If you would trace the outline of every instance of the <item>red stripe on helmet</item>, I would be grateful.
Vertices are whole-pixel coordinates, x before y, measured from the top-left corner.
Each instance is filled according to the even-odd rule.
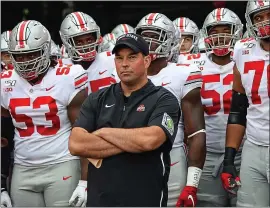
[[[111,32],[109,35],[111,40],[115,39],[114,38],[113,34]]]
[[[148,18],[148,24],[150,24],[150,26],[153,22],[154,18],[156,14],[157,13],[152,13],[148,16],[147,20]]]
[[[83,19],[82,14],[79,12],[74,12],[74,14],[76,17],[81,28],[82,29],[86,28],[85,27],[85,23]]]
[[[184,20],[185,20],[182,16],[179,21],[179,25],[181,33],[182,32],[184,32]]]
[[[216,17],[217,21],[220,21],[221,20],[222,12],[222,8],[218,8],[217,11]]]
[[[122,24],[123,28],[124,28],[124,32],[126,33],[130,32],[128,30],[128,28],[126,24]]]
[[[25,47],[24,43],[25,44],[26,33],[26,29],[28,24],[30,21],[24,21],[19,25],[18,34],[18,38],[19,44],[21,48],[24,48]]]
[[[260,6],[264,6],[264,4],[263,0],[258,0],[259,7]]]

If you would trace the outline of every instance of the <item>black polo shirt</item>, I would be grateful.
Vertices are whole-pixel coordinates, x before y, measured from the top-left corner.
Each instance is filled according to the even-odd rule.
[[[167,185],[170,168],[170,158],[169,154],[176,135],[178,123],[180,115],[179,103],[174,95],[163,87],[156,86],[148,79],[148,83],[140,89],[134,92],[127,98],[123,94],[120,83],[112,85],[95,93],[90,94],[83,104],[81,110],[80,114],[74,126],[85,128],[89,133],[104,127],[121,128],[136,128],[154,126],[158,126],[163,129],[167,137],[167,141],[156,150],[142,153],[132,153],[126,152],[103,159],[101,167],[97,169],[90,162],[88,168],[88,193],[87,206],[127,206],[131,207],[138,206],[142,206],[146,207],[153,206],[166,206],[168,193],[167,189]]]

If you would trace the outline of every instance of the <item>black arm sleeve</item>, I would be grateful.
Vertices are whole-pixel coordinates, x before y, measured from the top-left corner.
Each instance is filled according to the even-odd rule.
[[[93,99],[93,97],[91,93],[85,100],[82,105],[80,111],[79,115],[74,124],[73,127],[79,127],[83,128],[89,132],[90,133],[96,130],[96,110],[95,105],[96,99]]]
[[[238,124],[243,126],[246,127],[246,121],[247,109],[249,106],[247,96],[244,94],[242,94],[233,90],[232,96],[231,107],[228,119],[228,124]]]
[[[174,142],[178,128],[178,124],[181,112],[180,109],[179,104],[176,98],[173,94],[166,90],[161,96],[158,100],[156,107],[151,115],[149,120],[148,122],[148,126],[157,126],[161,127],[172,144]]]

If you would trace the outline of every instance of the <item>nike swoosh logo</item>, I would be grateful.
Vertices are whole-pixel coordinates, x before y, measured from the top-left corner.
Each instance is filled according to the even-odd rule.
[[[178,160],[177,162],[171,163],[170,166],[174,166],[176,164],[180,162]]]
[[[192,201],[193,205],[194,208],[195,205],[194,200],[192,195],[189,195],[188,198],[189,199]]]
[[[72,177],[73,176],[69,176],[65,177],[63,175],[63,180],[66,180]]]
[[[105,71],[101,72],[99,72],[99,75],[101,75],[107,71],[106,69]]]
[[[55,86],[53,85],[52,87],[48,88],[46,88],[46,91],[52,90],[51,89]]]
[[[162,81],[162,86],[165,86],[171,83],[172,82],[167,83],[163,83]]]
[[[105,107],[108,108],[109,108],[115,105],[116,104],[108,105],[106,103]]]

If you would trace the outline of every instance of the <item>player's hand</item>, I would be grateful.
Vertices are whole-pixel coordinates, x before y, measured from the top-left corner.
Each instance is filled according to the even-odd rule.
[[[223,169],[221,174],[221,178],[224,189],[228,192],[234,195],[236,195],[238,189],[240,185],[241,187],[241,182],[239,177],[237,174],[237,172],[233,161],[229,161],[225,159],[224,160],[223,165]]]
[[[12,207],[11,200],[9,195],[7,191],[5,190],[7,189],[2,188],[1,191],[1,207]]]
[[[2,137],[1,138],[1,148],[4,147],[8,146],[8,140],[6,138]]]
[[[221,174],[221,178],[224,189],[228,192],[236,196],[239,186],[241,186],[241,182],[236,170],[234,163],[234,158],[235,154],[233,154],[233,157],[230,156],[231,154],[232,153],[226,154],[226,152],[231,151],[235,152],[236,154],[236,150],[232,148],[225,150],[225,155],[223,163],[223,169]]]
[[[87,181],[81,180],[80,180],[77,187],[76,188],[71,197],[69,201],[69,205],[71,206],[80,207],[85,207],[87,202]]]
[[[192,186],[185,186],[180,195],[177,202],[176,207],[195,207],[197,203],[197,188]]]

